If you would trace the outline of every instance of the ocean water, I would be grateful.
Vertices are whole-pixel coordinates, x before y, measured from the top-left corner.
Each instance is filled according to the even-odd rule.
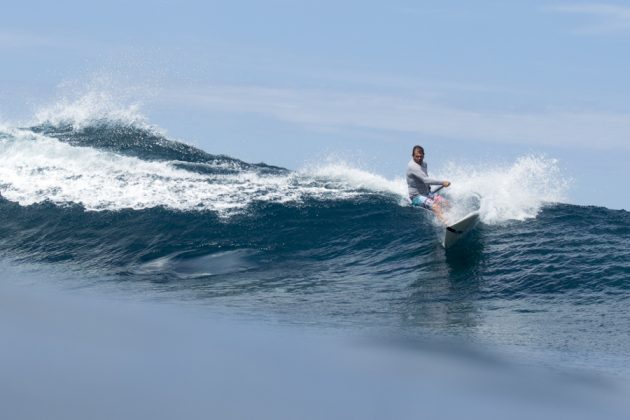
[[[500,395],[504,378],[516,375],[529,391],[537,387],[538,376],[522,375],[521,367],[589,378],[584,386],[590,403],[585,411],[570,392],[560,398],[564,403],[543,412],[552,418],[559,414],[588,418],[603,407],[615,407],[610,416],[624,418],[629,407],[601,402],[612,384],[601,385],[598,378],[625,383],[630,377],[630,216],[629,212],[567,204],[558,162],[543,156],[524,156],[512,163],[470,167],[454,164],[445,169],[454,183],[445,195],[451,204],[451,221],[479,207],[482,223],[454,249],[444,250],[439,244],[439,228],[430,216],[406,202],[404,178],[389,179],[337,160],[295,171],[204,151],[173,139],[146,123],[107,114],[88,118],[43,116],[38,123],[28,127],[0,126],[0,267],[4,272],[4,336],[41,350],[32,354],[18,345],[5,347],[5,360],[22,358],[22,370],[3,367],[14,413],[36,417],[40,412],[21,411],[17,400],[48,395],[50,407],[68,398],[79,386],[70,380],[60,382],[67,393],[52,398],[41,381],[54,375],[45,368],[35,370],[33,360],[46,360],[60,369],[55,375],[75,375],[85,384],[105,374],[110,382],[97,390],[105,394],[119,383],[107,374],[119,368],[93,326],[117,332],[103,342],[119,359],[145,360],[144,345],[156,366],[181,366],[174,377],[196,392],[176,394],[176,401],[207,401],[202,389],[222,388],[226,377],[239,377],[243,359],[230,360],[239,343],[216,350],[216,341],[233,339],[247,347],[259,346],[292,360],[296,344],[306,340],[328,343],[307,346],[308,351],[338,349],[340,356],[316,362],[297,379],[288,374],[311,363],[310,355],[287,364],[267,361],[264,375],[245,368],[247,381],[269,380],[278,394],[251,399],[259,387],[229,384],[231,398],[267,407],[268,418],[303,416],[322,419],[360,412],[360,416],[410,418],[422,404],[455,417],[470,411],[449,412],[445,407],[457,376],[416,400],[404,392],[427,389],[443,372],[435,368],[434,355],[464,348],[468,356],[452,355],[436,366],[461,366],[468,379],[482,376],[466,371],[483,365],[478,356],[491,357],[501,373],[483,381]],[[367,365],[384,369],[373,383],[390,384],[391,396],[378,388],[363,389],[366,378],[352,370],[331,389],[323,372],[343,372],[348,349],[329,343],[356,336],[398,349],[374,356]],[[154,370],[131,364],[124,369],[147,381],[131,382],[140,399],[150,406],[152,393],[166,397],[160,385],[173,386],[167,374],[154,378]],[[305,394],[328,396],[334,409],[320,414],[288,382],[309,382]],[[177,365],[188,356],[201,371],[216,373],[221,358],[229,360],[220,380],[191,380],[192,365]],[[126,411],[134,417],[182,415],[199,418],[209,407],[194,403],[190,411]],[[497,411],[506,415],[516,409],[529,418],[529,399],[516,390],[514,400]],[[458,391],[472,401],[480,418],[493,414],[485,409],[497,400],[487,397]],[[247,418],[259,411],[236,411],[221,398],[219,417]],[[60,411],[59,418],[94,416],[98,402],[75,411]],[[133,345],[126,342],[136,332],[111,319],[142,325],[144,339]],[[565,381],[546,375],[542,394],[565,387]],[[363,390],[339,401],[335,399],[348,383]],[[391,372],[409,369],[417,374],[410,383]],[[142,306],[141,315],[126,307],[119,313],[120,301]],[[365,397],[386,400],[386,406],[365,406]],[[103,361],[105,367],[95,369],[85,353]],[[242,358],[259,361],[260,355],[250,349]],[[409,363],[409,348],[425,365]],[[12,386],[26,377],[38,386]],[[392,357],[399,363],[390,369],[381,367]],[[263,332],[283,338],[268,343]],[[203,357],[213,348],[212,365]],[[60,323],[47,324],[50,316],[60,318]],[[110,408],[103,417],[120,414]],[[290,409],[281,402],[291,396]],[[32,319],[34,307],[41,318]],[[72,331],[85,331],[78,339]],[[184,347],[197,349],[190,355]]]

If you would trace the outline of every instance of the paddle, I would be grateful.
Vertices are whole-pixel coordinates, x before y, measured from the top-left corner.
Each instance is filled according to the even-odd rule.
[[[439,191],[444,188],[444,185],[442,185],[433,191],[430,192],[433,194],[434,194],[438,192]]]

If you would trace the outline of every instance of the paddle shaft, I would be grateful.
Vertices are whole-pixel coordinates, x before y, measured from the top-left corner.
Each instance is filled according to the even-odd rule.
[[[442,185],[435,190],[430,193],[434,194],[436,193],[445,187],[444,186],[444,185]]]

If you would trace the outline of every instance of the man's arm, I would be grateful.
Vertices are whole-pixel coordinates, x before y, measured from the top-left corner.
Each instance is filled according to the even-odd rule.
[[[410,167],[411,174],[415,177],[419,179],[424,183],[428,185],[441,185],[448,186],[443,184],[448,183],[450,186],[450,182],[429,177],[425,175],[418,165],[415,165],[415,167]]]

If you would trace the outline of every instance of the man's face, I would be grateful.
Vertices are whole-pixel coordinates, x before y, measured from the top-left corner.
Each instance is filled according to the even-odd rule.
[[[424,154],[423,152],[419,150],[415,150],[415,151],[413,154],[413,160],[418,164],[422,164],[424,156]]]

